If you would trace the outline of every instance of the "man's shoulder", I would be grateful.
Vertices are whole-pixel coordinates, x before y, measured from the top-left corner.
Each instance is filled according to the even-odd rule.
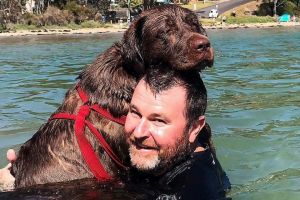
[[[171,188],[176,190],[179,195],[184,199],[206,199],[204,200],[213,199],[226,199],[225,194],[226,192],[224,188],[222,179],[223,179],[222,175],[223,170],[219,168],[219,163],[210,150],[209,149],[202,152],[195,153],[188,159],[184,162],[175,167],[173,170],[168,173],[161,179],[161,183],[163,183],[167,185]]]

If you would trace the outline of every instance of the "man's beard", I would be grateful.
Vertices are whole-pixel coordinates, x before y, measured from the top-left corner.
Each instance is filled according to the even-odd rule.
[[[131,144],[129,150],[131,161],[132,166],[139,170],[140,171],[154,175],[160,175],[172,168],[178,163],[186,159],[191,153],[192,152],[190,143],[189,142],[187,133],[184,133],[182,138],[177,140],[174,146],[170,147],[165,147],[162,149],[158,148],[157,152],[158,153],[145,156],[141,154],[139,154],[139,152],[134,144]],[[152,150],[155,151],[157,150]]]

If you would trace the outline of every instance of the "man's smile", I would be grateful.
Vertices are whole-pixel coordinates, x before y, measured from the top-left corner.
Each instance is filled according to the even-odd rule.
[[[138,150],[154,150],[159,151],[159,148],[157,146],[151,145],[146,145],[139,142],[135,140],[130,140],[130,143]]]

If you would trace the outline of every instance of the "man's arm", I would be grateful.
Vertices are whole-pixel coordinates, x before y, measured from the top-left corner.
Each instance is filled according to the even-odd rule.
[[[16,155],[14,150],[10,149],[7,152],[7,158],[10,163],[6,166],[4,168],[0,169],[0,191],[5,191],[14,189],[14,184],[15,178],[11,175],[10,171],[12,164],[12,162],[16,160]]]

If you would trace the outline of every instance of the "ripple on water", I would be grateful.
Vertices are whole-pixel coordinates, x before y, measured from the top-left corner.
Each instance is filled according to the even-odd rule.
[[[300,95],[300,63],[299,59],[300,51],[300,39],[299,28],[273,28],[275,29],[212,30],[208,32],[215,50],[215,66],[203,72],[203,78],[208,91],[208,98],[207,121],[211,125],[219,159],[234,185],[231,195],[235,200],[261,200],[273,200],[280,199],[298,200],[300,195],[300,156],[299,152],[300,146]],[[1,45],[0,54],[0,164],[5,164],[4,155],[7,148],[14,147],[28,139],[50,115],[57,107],[62,100],[67,89],[71,87],[82,68],[91,63],[95,58],[115,41],[120,39],[121,34],[105,35],[37,37],[28,37],[0,40]]]

